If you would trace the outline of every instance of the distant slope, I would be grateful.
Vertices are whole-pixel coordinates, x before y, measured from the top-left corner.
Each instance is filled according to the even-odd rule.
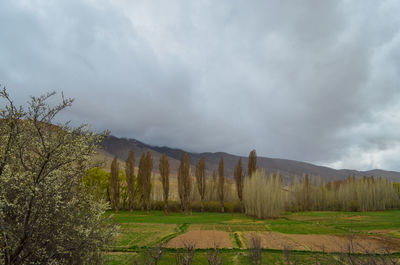
[[[143,143],[134,139],[118,138],[114,136],[110,136],[102,142],[102,150],[99,150],[99,153],[106,157],[110,157],[117,156],[119,160],[125,161],[127,158],[130,150],[133,150],[135,155],[135,163],[137,167],[139,163],[140,158],[143,153],[151,152],[153,160],[153,171],[158,172],[159,164],[159,160],[162,154],[150,146]],[[171,169],[171,173],[175,174],[176,170],[179,166],[179,161],[169,156],[169,162]]]
[[[317,176],[321,176],[325,180],[339,180],[344,179],[351,175],[358,176],[369,176],[384,177],[391,180],[400,181],[400,172],[380,170],[361,171],[346,169],[337,170],[327,167],[314,165],[309,163],[291,160],[262,157],[258,157],[257,162],[259,168],[263,168],[268,172],[274,172],[279,171],[286,181],[292,180],[295,175],[299,176],[306,174]],[[161,155],[166,154],[169,158],[172,174],[176,174],[176,171],[179,166],[179,162],[181,155],[184,151],[180,149],[165,147],[152,146],[133,139],[120,138],[111,136],[103,141],[102,146],[104,151],[111,156],[116,155],[119,159],[124,160],[127,158],[129,150],[134,149],[137,165],[142,153],[150,151],[153,157],[153,167],[154,171],[158,171],[158,162]],[[222,152],[212,153],[208,152],[204,153],[192,153],[188,152],[192,166],[202,157],[205,156],[208,174],[213,170],[217,170],[219,161],[222,157],[224,159],[225,173],[227,177],[233,177],[233,170],[240,156],[238,156]],[[247,169],[247,157],[242,157],[243,168]]]

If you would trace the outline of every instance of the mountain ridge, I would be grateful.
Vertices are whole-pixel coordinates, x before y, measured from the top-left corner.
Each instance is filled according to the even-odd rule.
[[[136,164],[138,164],[140,157],[144,152],[150,151],[153,157],[153,170],[158,172],[158,161],[162,154],[166,154],[170,161],[171,173],[176,175],[176,171],[179,166],[180,157],[183,152],[188,153],[193,172],[195,164],[200,158],[205,157],[207,174],[211,175],[212,171],[218,169],[219,159],[224,158],[225,174],[228,178],[232,178],[234,168],[239,158],[241,158],[243,168],[247,169],[248,158],[241,156],[230,154],[226,152],[204,152],[202,153],[188,152],[182,149],[165,146],[153,146],[132,138],[121,138],[111,135],[105,139],[101,144],[103,151],[122,160],[126,159],[130,150],[134,149]],[[279,171],[285,181],[293,181],[294,176],[300,176],[304,174],[319,176],[325,181],[331,181],[342,180],[350,176],[354,176],[358,177],[365,176],[384,177],[393,181],[400,181],[400,172],[377,169],[365,171],[350,169],[334,169],[326,166],[322,166],[300,161],[280,158],[258,157],[257,162],[258,167],[263,169],[269,173]]]

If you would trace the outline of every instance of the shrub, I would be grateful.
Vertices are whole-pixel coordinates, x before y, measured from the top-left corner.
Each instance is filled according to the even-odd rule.
[[[359,206],[358,201],[354,200],[350,200],[352,201],[349,201],[347,207],[349,211],[357,211],[359,210]]]
[[[180,204],[179,202],[175,201],[168,201],[168,212],[179,212],[181,211]],[[152,201],[151,204],[151,209],[154,210],[164,211],[164,202],[162,201]]]
[[[208,201],[204,202],[204,211],[207,212],[219,212],[221,211],[220,202],[214,201]],[[199,212],[201,211],[201,203],[197,201],[192,203],[192,211]]]
[[[204,211],[207,212],[221,212],[221,206],[220,202],[216,201],[205,201],[204,204]],[[225,212],[229,212],[231,213],[236,212],[240,213],[241,211],[240,202],[230,203],[232,202],[224,202],[224,208]],[[196,201],[192,203],[192,211],[195,212],[201,212],[201,202]]]
[[[50,98],[54,93],[32,98],[27,107],[14,105],[4,88],[0,93],[0,99],[7,102],[0,112],[0,150],[2,163],[0,169],[0,264],[99,264],[104,247],[111,241],[114,229],[102,215],[108,206],[104,203],[95,201],[96,194],[88,191],[81,181],[92,166],[91,158],[96,152],[98,142],[103,138],[93,133],[84,125],[73,129],[68,123],[55,127],[53,118],[61,111],[72,104],[72,100],[63,98],[60,104],[53,107],[49,106]]]

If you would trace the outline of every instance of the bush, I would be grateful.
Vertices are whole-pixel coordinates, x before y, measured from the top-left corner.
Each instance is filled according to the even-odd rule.
[[[204,212],[220,212],[221,210],[220,202],[218,201],[205,201],[204,204]],[[224,205],[225,212],[231,213],[235,212],[236,213],[241,213],[241,207],[240,202],[225,202]],[[175,201],[170,201],[168,202],[169,212],[181,212],[181,207],[179,202]],[[164,205],[163,201],[152,201],[151,204],[151,210],[163,211],[164,209]],[[191,208],[192,212],[201,212],[201,202],[197,201],[191,204]],[[139,208],[136,209],[139,210]]]
[[[204,211],[207,212],[221,212],[221,206],[219,201],[205,201],[204,204]],[[225,212],[227,212],[231,213],[236,212],[240,213],[241,211],[240,202],[230,203],[232,202],[225,202],[224,204],[224,208]],[[201,212],[201,202],[196,201],[192,203],[192,211],[195,212]]]
[[[205,201],[204,204],[204,211],[207,212],[219,212],[221,211],[221,207],[220,202],[214,201]],[[197,201],[192,203],[192,211],[197,212],[201,212],[201,203]]]
[[[104,248],[111,243],[115,229],[103,215],[107,207],[105,203],[95,201],[96,195],[88,191],[81,181],[92,166],[91,157],[95,154],[102,136],[91,133],[87,126],[72,128],[68,123],[56,126],[53,119],[58,113],[72,104],[72,99],[64,99],[54,107],[50,107],[52,93],[38,97],[32,97],[27,106],[15,106],[4,88],[0,92],[0,100],[6,100],[5,105],[1,104],[0,117],[0,150],[2,163],[0,169],[0,264],[100,264]]]
[[[180,212],[181,210],[180,203],[176,201],[169,201],[168,204],[168,212]],[[164,202],[162,201],[152,201],[151,204],[151,210],[164,211]]]
[[[354,211],[352,212],[359,211],[359,206],[358,201],[354,200],[350,200],[352,201],[349,201],[347,206],[349,211]]]

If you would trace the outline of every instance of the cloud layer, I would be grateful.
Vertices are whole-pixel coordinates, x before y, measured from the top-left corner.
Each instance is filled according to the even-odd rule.
[[[322,1],[310,0],[298,2],[273,0],[269,1],[129,1],[93,0],[48,1],[6,0],[0,2],[0,83],[5,84],[18,101],[26,101],[28,95],[35,95],[51,90],[61,91],[77,100],[72,109],[64,114],[64,118],[91,124],[97,130],[109,129],[117,136],[133,137],[148,143],[183,148],[193,151],[225,151],[243,155],[256,148],[259,155],[300,160],[342,168],[370,169],[377,168],[400,170],[400,18],[400,3],[394,0]]]

